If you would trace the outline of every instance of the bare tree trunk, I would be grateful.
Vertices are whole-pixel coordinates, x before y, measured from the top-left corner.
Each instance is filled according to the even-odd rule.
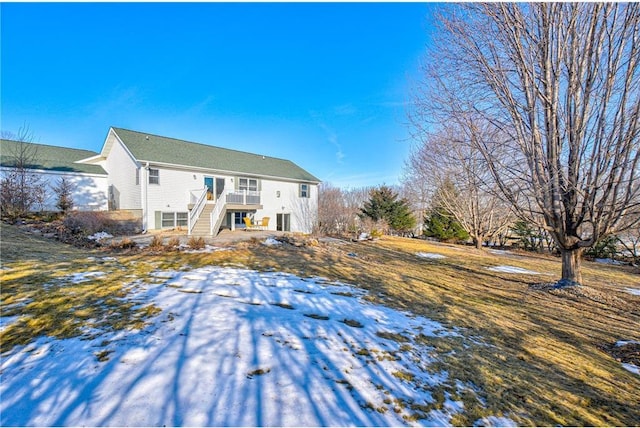
[[[474,237],[473,239],[475,246],[475,248],[480,250],[483,248],[482,243],[483,243],[483,239],[479,237]]]
[[[572,250],[561,249],[562,265],[562,278],[561,283],[564,285],[573,285],[582,283],[581,266],[581,259],[584,248],[570,249]]]

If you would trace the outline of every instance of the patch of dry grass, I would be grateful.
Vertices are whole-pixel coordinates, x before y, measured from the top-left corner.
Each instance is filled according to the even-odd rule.
[[[140,264],[138,268],[123,265],[117,261],[100,259],[104,254],[93,251],[89,252],[56,242],[26,234],[14,227],[1,225],[2,236],[1,245],[3,269],[0,273],[2,304],[0,308],[0,317],[18,317],[0,332],[1,351],[5,352],[17,345],[26,344],[41,336],[63,338],[92,335],[94,330],[140,329],[148,318],[158,313],[159,309],[144,302],[134,302],[127,298],[128,290],[131,286],[131,275],[137,268],[146,274],[151,269]],[[82,282],[74,281],[72,274],[103,272],[95,276],[86,276]]]

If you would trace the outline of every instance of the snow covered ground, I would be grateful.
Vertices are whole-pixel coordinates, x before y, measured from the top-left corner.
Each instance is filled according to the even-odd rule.
[[[439,353],[417,337],[461,336],[433,321],[373,304],[363,299],[365,292],[348,285],[329,282],[319,278],[305,279],[283,273],[265,273],[233,268],[209,267],[185,271],[155,271],[149,278],[136,280],[133,299],[144,303],[153,302],[163,310],[144,331],[112,332],[93,332],[92,338],[59,340],[44,338],[1,355],[0,426],[42,426],[79,425],[98,426],[345,426],[450,425],[452,415],[463,410],[463,404],[445,395],[444,406],[424,411],[420,419],[409,423],[412,404],[424,406],[435,401],[429,390],[447,380],[463,389],[473,388],[449,378],[448,372],[432,369]],[[510,419],[500,415],[475,421],[479,425],[515,425]],[[86,278],[80,275],[68,278],[74,282]]]
[[[537,275],[541,274],[539,272],[533,271],[518,267],[506,265],[502,265],[498,266],[492,267],[486,269],[495,272],[511,273],[522,274]]]
[[[447,257],[441,254],[435,253],[418,252],[417,254],[416,252],[416,256],[420,258],[431,259],[442,259]]]

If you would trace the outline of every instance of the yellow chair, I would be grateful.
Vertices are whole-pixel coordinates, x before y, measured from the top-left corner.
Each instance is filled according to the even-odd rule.
[[[244,217],[243,220],[246,226],[245,230],[257,230],[259,226],[255,224],[254,225],[249,217]]]
[[[270,217],[263,217],[261,221],[260,226],[262,230],[267,230],[268,228]]]

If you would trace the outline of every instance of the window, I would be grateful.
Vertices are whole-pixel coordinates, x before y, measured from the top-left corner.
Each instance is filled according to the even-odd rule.
[[[308,198],[310,197],[310,193],[309,184],[300,184],[299,192],[299,196],[303,198]]]
[[[148,170],[149,174],[149,184],[159,184],[159,170],[157,169],[150,169]]]
[[[258,189],[258,179],[239,178],[238,185],[238,189],[240,190],[257,191]]]
[[[161,212],[161,228],[188,227],[188,212]]]
[[[244,226],[244,224],[245,224],[243,219],[246,217],[248,217],[248,213],[246,212],[234,212],[234,222],[236,226]]]
[[[177,212],[176,215],[176,225],[180,227],[187,227],[188,225],[188,212]]]
[[[175,223],[175,213],[173,212],[163,212],[162,215],[162,228],[173,228]]]

